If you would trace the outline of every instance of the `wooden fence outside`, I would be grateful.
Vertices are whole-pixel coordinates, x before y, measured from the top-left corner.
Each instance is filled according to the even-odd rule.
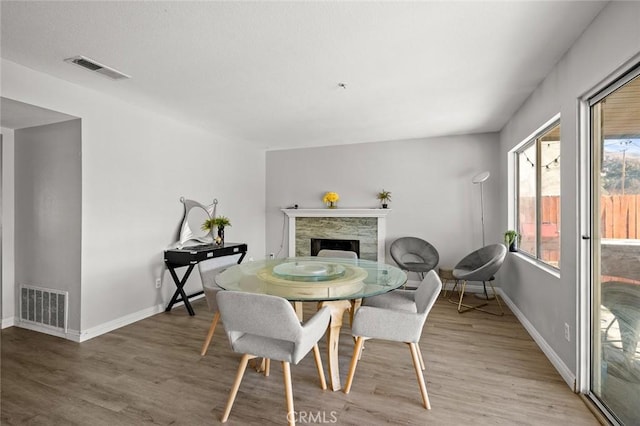
[[[601,197],[601,238],[624,239],[640,239],[640,194],[626,194],[624,195],[610,195]],[[551,238],[558,236],[560,219],[560,196],[555,196],[542,197],[542,214],[541,229],[542,239]],[[531,198],[520,198],[520,221],[523,233],[535,233],[535,200]]]
[[[626,194],[624,195],[610,195],[601,197],[601,238],[630,239],[640,239],[640,194]]]

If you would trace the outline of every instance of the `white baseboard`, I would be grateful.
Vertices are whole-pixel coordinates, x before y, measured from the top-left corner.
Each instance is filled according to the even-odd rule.
[[[114,330],[144,319],[156,314],[164,311],[165,307],[163,304],[159,304],[130,314],[82,331],[78,336],[78,342],[83,342]]]
[[[78,342],[79,331],[75,330],[67,330],[67,332],[56,328],[51,328],[44,325],[22,321],[18,319],[15,323],[14,326],[58,337],[73,341]]]
[[[82,331],[68,329],[66,333],[63,331],[38,324],[29,323],[20,321],[14,317],[2,320],[2,328],[15,326],[67,339],[78,343],[86,341],[106,333],[152,316],[165,310],[165,304],[158,304],[158,305],[147,308]],[[190,302],[203,298],[204,294],[190,298]],[[173,307],[175,308],[183,306],[184,302],[178,302]]]
[[[158,305],[130,314],[88,329],[79,334],[77,342],[83,342],[122,327],[147,318],[154,315],[165,311],[165,304],[158,304]],[[203,293],[199,295],[189,298],[190,302],[206,297]],[[179,302],[173,305],[172,309],[183,306],[185,302]]]
[[[8,317],[10,318],[6,318],[2,319],[0,326],[0,329],[4,329],[15,325],[15,321],[16,321],[15,317]]]
[[[513,302],[500,288],[495,289],[499,295],[521,323],[553,365],[572,391],[575,391],[576,376],[567,366],[540,334]]]

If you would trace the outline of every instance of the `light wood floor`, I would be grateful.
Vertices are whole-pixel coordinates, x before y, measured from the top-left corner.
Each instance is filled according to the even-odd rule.
[[[204,300],[195,301],[196,317],[189,317],[182,306],[80,344],[14,327],[1,331],[1,425],[137,425],[142,423],[192,425],[218,424],[241,356],[232,353],[221,326],[217,329],[209,353],[203,358],[199,353],[211,319]],[[295,409],[313,420],[313,424],[368,425],[386,424],[435,425],[594,425],[598,423],[577,395],[572,392],[512,314],[496,317],[476,312],[458,314],[453,305],[439,299],[427,321],[420,344],[426,365],[425,377],[432,407],[431,412],[423,409],[409,350],[407,345],[367,340],[350,394],[320,390],[312,354],[292,369]],[[273,361],[269,378],[248,369],[229,419],[228,425],[286,424],[282,371],[279,363]],[[346,326],[340,340],[340,367],[344,384],[354,343]],[[320,346],[326,371],[325,340]],[[313,311],[312,305],[307,305],[305,313]]]

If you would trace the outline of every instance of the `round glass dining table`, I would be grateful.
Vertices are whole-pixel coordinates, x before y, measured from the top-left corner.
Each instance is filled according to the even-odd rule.
[[[335,391],[341,389],[338,358],[338,348],[339,336],[345,311],[351,310],[351,319],[362,298],[369,297],[388,292],[405,284],[407,279],[406,273],[398,268],[384,263],[369,260],[316,257],[294,257],[249,262],[231,266],[216,276],[216,283],[221,289],[279,296],[293,302],[298,316],[302,321],[302,301],[316,301],[321,306],[328,306],[331,311],[331,320],[327,334],[328,365],[331,388]]]

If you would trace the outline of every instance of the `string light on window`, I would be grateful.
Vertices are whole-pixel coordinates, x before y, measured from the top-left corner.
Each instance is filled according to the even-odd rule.
[[[549,166],[553,166],[557,167],[559,164],[560,155],[557,156],[557,157],[545,165],[544,166],[545,169],[549,171],[551,170],[551,167]]]
[[[523,154],[529,164],[533,167],[535,167],[535,163],[529,159],[529,158],[525,152],[521,153]]]

